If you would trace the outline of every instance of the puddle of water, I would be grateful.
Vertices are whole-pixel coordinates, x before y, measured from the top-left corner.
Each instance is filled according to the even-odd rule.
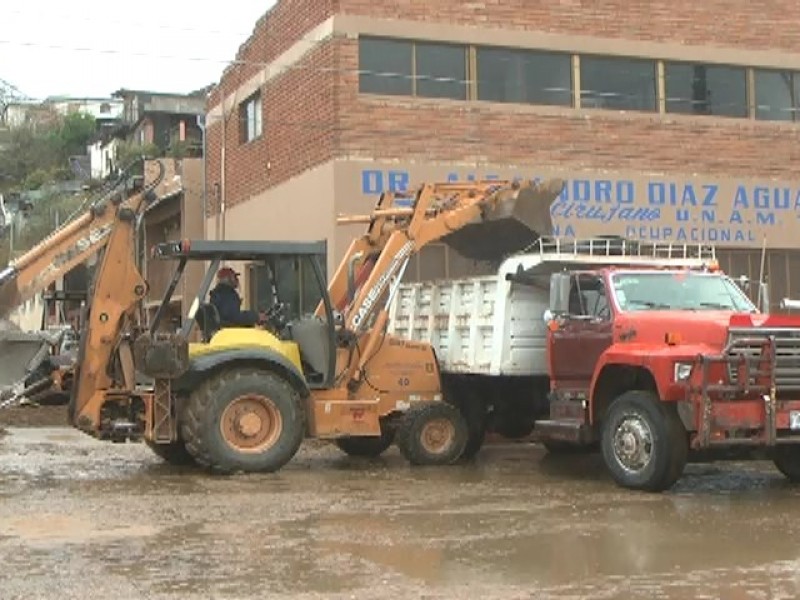
[[[77,517],[52,514],[38,514],[34,516],[0,519],[0,531],[5,538],[14,538],[24,543],[48,542],[53,543],[83,543],[107,540],[116,540],[154,535],[159,530],[155,527],[146,525],[134,525],[122,527],[104,528],[99,528],[90,519]]]
[[[0,555],[21,549],[13,576],[0,574],[0,582],[13,582],[31,597],[53,583],[45,573],[56,556],[64,563],[64,586],[70,585],[68,574],[80,571],[99,582],[107,575],[152,594],[255,598],[311,594],[373,597],[377,595],[500,598],[529,597],[533,589],[543,597],[648,598],[724,597],[729,598],[800,597],[800,487],[792,487],[767,463],[692,465],[676,488],[665,494],[641,494],[619,489],[605,473],[599,456],[554,459],[531,446],[487,450],[477,462],[444,469],[412,469],[394,451],[376,462],[345,459],[334,449],[304,451],[279,474],[218,477],[162,466],[141,446],[111,446],[63,433],[30,434],[0,448]]]

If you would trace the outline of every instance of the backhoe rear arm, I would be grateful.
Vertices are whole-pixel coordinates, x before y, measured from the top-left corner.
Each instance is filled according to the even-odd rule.
[[[139,194],[123,205],[124,196],[121,191],[97,201],[82,215],[56,231],[0,271],[0,318],[6,318],[17,306],[34,297],[75,267],[87,261],[107,244],[115,223],[121,218],[135,218],[146,201],[143,194]],[[155,197],[151,190],[148,195],[151,202]]]

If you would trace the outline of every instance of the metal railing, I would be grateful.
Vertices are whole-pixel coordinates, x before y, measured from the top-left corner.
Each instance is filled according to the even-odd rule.
[[[540,237],[529,249],[540,254],[555,254],[567,256],[588,256],[595,257],[614,256],[633,257],[658,260],[695,259],[716,262],[716,250],[714,246],[702,244],[680,244],[669,242],[643,242],[621,238],[604,237],[581,239],[567,239],[551,237]]]

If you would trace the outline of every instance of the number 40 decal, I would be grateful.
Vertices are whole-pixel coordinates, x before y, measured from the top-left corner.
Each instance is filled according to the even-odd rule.
[[[410,379],[406,377],[401,377],[398,381],[398,385],[401,387],[406,387],[410,385]]]

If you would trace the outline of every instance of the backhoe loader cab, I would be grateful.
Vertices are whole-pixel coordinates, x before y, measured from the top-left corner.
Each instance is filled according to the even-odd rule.
[[[165,311],[188,263],[199,260],[207,264],[204,277],[182,326],[181,337],[188,340],[196,326],[201,342],[188,344],[189,358],[195,363],[212,360],[218,363],[245,355],[277,361],[283,369],[289,369],[302,388],[319,389],[331,386],[335,367],[334,318],[321,265],[326,256],[327,242],[231,241],[210,241],[201,240],[162,243],[153,247],[154,258],[177,260],[178,264],[150,328],[153,332],[159,329]],[[208,296],[220,267],[226,263],[243,263],[250,267],[264,267],[268,276],[266,281],[260,281],[261,287],[268,289],[269,304],[255,307],[263,317],[254,328],[227,325],[223,322],[217,309]],[[278,265],[289,263],[295,271],[312,275],[303,278],[304,294],[321,300],[324,310],[322,316],[297,314],[298,308],[291,305],[289,292],[277,281]],[[294,289],[298,281],[283,282]]]

